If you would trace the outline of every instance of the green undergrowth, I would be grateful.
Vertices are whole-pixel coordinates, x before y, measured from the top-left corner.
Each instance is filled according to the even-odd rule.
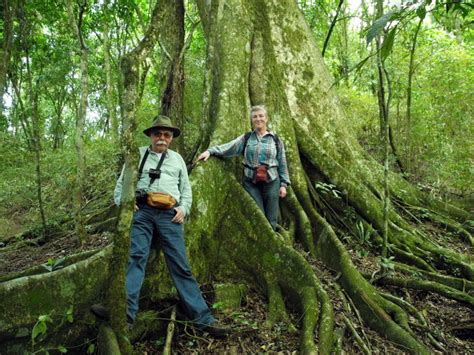
[[[393,135],[393,142],[396,148],[399,160],[403,163],[405,177],[417,185],[421,189],[429,192],[433,197],[445,198],[454,197],[473,198],[474,193],[471,182],[473,173],[472,161],[473,147],[471,143],[474,133],[468,119],[469,111],[460,113],[455,100],[451,102],[444,102],[443,112],[434,104],[425,106],[415,111],[413,119],[414,123],[411,132],[411,144],[407,142],[407,129],[405,119],[404,103],[397,109],[393,107],[391,113],[391,124]],[[371,93],[345,87],[339,87],[338,91],[347,116],[346,124],[355,134],[358,140],[366,151],[379,162],[383,162],[383,145],[379,137],[379,116],[376,98]],[[389,158],[392,171],[400,171],[392,153]],[[434,93],[420,93],[424,102],[433,100]],[[459,95],[470,96],[465,88],[461,87],[458,91],[465,90]],[[448,114],[450,115],[449,124],[445,121]]]
[[[35,168],[33,152],[25,149],[21,143],[7,137],[2,137],[7,141],[0,148],[0,153],[2,157],[0,168],[0,241],[8,239],[23,232],[38,229],[40,225],[40,220]],[[74,189],[76,172],[76,153],[72,147],[65,147],[60,150],[45,149],[41,156],[42,190],[45,214],[48,225],[53,226],[61,225],[65,222],[72,219],[73,201],[72,197]],[[86,189],[84,197],[84,209],[86,213],[111,204],[113,191],[121,163],[117,148],[105,141],[96,141],[87,143],[86,150]]]

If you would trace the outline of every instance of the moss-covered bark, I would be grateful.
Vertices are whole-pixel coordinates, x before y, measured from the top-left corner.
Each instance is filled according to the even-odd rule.
[[[112,248],[108,247],[95,255],[59,270],[36,275],[18,278],[0,284],[0,294],[2,301],[0,305],[0,343],[2,349],[17,349],[21,353],[20,349],[31,349],[31,331],[39,316],[49,314],[55,323],[49,329],[55,329],[55,345],[66,344],[70,341],[75,341],[74,337],[87,331],[92,318],[89,312],[90,305],[96,302],[103,296],[109,275],[109,262]],[[62,324],[62,327],[57,327],[71,306],[73,310],[73,324]],[[64,331],[65,327],[69,329],[69,333]],[[90,270],[96,271],[91,274]]]
[[[251,104],[264,103],[268,109],[271,125],[285,144],[292,183],[287,199],[283,201],[284,223],[290,227],[274,233],[264,215],[240,185],[241,167],[239,159],[224,161],[214,159],[196,166],[191,173],[194,202],[192,213],[185,226],[187,244],[193,270],[199,280],[224,279],[228,278],[246,280],[268,297],[268,325],[286,318],[286,302],[297,304],[300,315],[300,351],[329,353],[333,350],[334,328],[333,309],[325,288],[304,256],[293,245],[299,241],[309,254],[320,259],[326,267],[340,275],[338,281],[355,312],[370,326],[407,351],[414,353],[429,353],[432,346],[415,337],[410,327],[408,314],[417,314],[407,303],[381,293],[356,269],[338,233],[347,225],[338,223],[345,208],[351,208],[355,216],[373,234],[374,248],[380,245],[383,222],[383,168],[366,154],[346,127],[346,119],[314,39],[294,1],[286,0],[220,0],[212,2],[197,0],[208,43],[207,72],[203,105],[201,149],[228,141],[250,129],[248,113]],[[468,241],[472,238],[464,224],[469,215],[457,208],[434,203],[400,177],[392,173],[389,177],[390,193],[398,203],[388,211],[391,248],[398,262],[397,269],[420,274],[430,281],[413,284],[428,286],[472,306],[472,290],[473,268],[471,257],[457,254],[439,245],[404,217],[408,205],[414,215],[420,207],[425,207],[437,223],[446,223]],[[154,269],[146,281],[143,295],[155,301],[173,291],[164,264],[152,256],[149,267]],[[131,219],[133,168],[137,163],[129,149],[126,164],[130,170],[126,178],[125,198],[118,230],[124,236]],[[315,187],[317,177],[334,185],[344,198],[344,203],[326,203]],[[133,96],[123,99],[125,115],[132,114],[136,100]],[[124,63],[124,73],[134,70],[138,58],[131,56]],[[347,318],[344,325],[357,337],[357,331]],[[124,139],[131,143],[134,130],[124,133]],[[121,261],[118,265],[123,265],[125,245],[122,238]],[[439,268],[452,276],[440,275]],[[368,349],[360,337],[361,348]]]
[[[209,145],[225,142],[247,130],[249,104],[265,103],[269,111],[271,126],[285,142],[294,194],[288,198],[287,217],[291,222],[295,236],[313,255],[317,254],[329,267],[342,273],[340,282],[368,324],[404,348],[416,353],[428,353],[427,347],[420,341],[414,338],[409,328],[405,311],[396,304],[381,297],[356,269],[331,226],[315,210],[313,202],[315,197],[314,181],[309,180],[307,168],[314,169],[327,181],[335,185],[367,226],[371,226],[379,241],[383,225],[383,169],[366,154],[346,128],[344,114],[311,32],[293,1],[261,1],[247,1],[215,2],[208,8],[204,2],[199,2],[201,15],[206,16],[205,26],[210,46],[214,51],[212,61],[216,68],[210,92],[211,100],[208,120],[213,122]],[[191,242],[197,246],[206,244],[205,248],[192,248],[192,254],[210,252],[210,255],[222,255],[228,249],[238,252],[227,255],[232,263],[238,264],[244,275],[252,269],[254,281],[268,293],[271,306],[278,309],[278,301],[274,301],[274,285],[278,284],[285,295],[297,293],[302,304],[310,304],[311,292],[290,267],[289,274],[278,273],[277,281],[268,276],[268,269],[280,269],[277,262],[279,253],[267,246],[263,250],[254,244],[253,250],[241,249],[245,243],[241,236],[259,229],[252,222],[265,223],[260,214],[239,203],[229,175],[233,170],[231,162],[212,162],[194,170],[192,176],[197,203],[197,210],[189,228],[192,232]],[[472,263],[469,258],[457,255],[439,246],[410,225],[395,209],[391,208],[388,212],[391,243],[398,251],[396,256],[433,272],[440,268],[459,273],[470,280],[472,276]],[[398,175],[390,174],[391,194],[402,201],[408,190],[412,193],[406,202],[420,207],[426,199]],[[306,349],[306,326],[312,321],[303,319],[302,349]],[[229,239],[225,247],[212,244],[213,240]],[[457,218],[464,215],[454,208],[445,208]],[[207,273],[209,265],[200,264],[200,272]],[[285,276],[292,278],[297,284],[286,284]],[[227,206],[225,215],[219,212],[220,206]],[[214,271],[217,263],[215,257],[206,259],[212,261]],[[239,223],[238,231],[231,228],[233,223]],[[272,264],[265,264],[265,260],[272,260]],[[230,265],[221,268],[232,270]],[[303,167],[302,158],[308,163]],[[226,227],[216,228],[220,224]]]

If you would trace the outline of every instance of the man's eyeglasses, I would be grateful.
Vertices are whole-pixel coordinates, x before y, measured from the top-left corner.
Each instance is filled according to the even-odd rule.
[[[170,138],[174,135],[170,132],[164,131],[165,132],[161,131],[155,131],[157,132],[152,132],[153,135],[159,137]]]

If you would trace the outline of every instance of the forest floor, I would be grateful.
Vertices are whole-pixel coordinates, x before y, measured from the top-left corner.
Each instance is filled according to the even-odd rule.
[[[196,334],[179,322],[173,339],[172,348],[175,353],[257,353],[267,352],[297,353],[299,341],[298,331],[290,331],[290,323],[299,329],[298,311],[288,304],[290,322],[276,324],[271,328],[265,327],[266,315],[266,300],[261,294],[251,289],[243,300],[240,308],[226,313],[216,310],[217,316],[221,323],[233,328],[233,334],[225,339],[216,339]],[[431,341],[427,338],[423,329],[412,328],[419,339],[423,339],[434,353],[443,353],[470,354],[474,353],[474,340],[471,334],[456,334],[454,329],[458,324],[474,324],[474,314],[472,310],[456,302],[432,293],[396,288],[377,286],[379,290],[399,296],[413,304],[427,319],[429,329],[433,330],[440,348],[436,349]],[[33,238],[0,240],[0,275],[25,270],[33,266],[46,263],[79,252],[103,247],[110,242],[110,233],[91,235],[85,246],[79,247],[74,239],[66,235],[47,242]],[[318,261],[306,256],[316,274],[324,285],[332,301],[334,308],[336,331],[342,335],[342,349],[350,354],[363,352],[360,341],[356,341],[355,331],[368,349],[376,353],[400,353],[400,348],[383,338],[374,331],[362,324],[357,314],[344,298],[344,292],[337,288],[337,275],[327,269]],[[371,273],[378,269],[378,258],[365,252],[358,243],[347,246],[354,262],[360,271]],[[157,335],[152,339],[142,339],[135,344],[136,354],[157,354],[161,352],[164,344],[164,335]],[[454,250],[459,249],[459,243],[451,243]],[[212,285],[203,285],[206,289],[212,293]]]

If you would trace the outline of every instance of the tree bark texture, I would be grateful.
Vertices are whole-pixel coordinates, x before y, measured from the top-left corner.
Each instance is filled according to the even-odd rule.
[[[115,144],[119,142],[119,127],[117,115],[116,102],[116,97],[114,89],[115,85],[114,86],[113,74],[110,51],[109,26],[109,20],[110,16],[105,16],[107,17],[104,23],[103,36],[104,66],[106,77],[106,97],[107,101],[108,121],[108,128],[109,126],[112,140]],[[104,2],[103,8],[105,14],[109,14],[108,6],[109,2],[108,0]]]
[[[7,76],[9,68],[12,49],[13,37],[13,20],[17,2],[9,0],[3,0],[2,9],[3,26],[2,33],[2,46],[0,54],[0,130],[6,130],[7,124],[4,112],[5,110],[3,98],[6,88]]]
[[[285,301],[297,304],[300,317],[300,352],[331,354],[334,341],[334,311],[326,290],[329,286],[321,283],[304,254],[315,257],[338,276],[334,281],[347,295],[366,323],[405,351],[420,354],[429,354],[429,347],[410,330],[408,313],[398,303],[386,298],[356,268],[340,237],[340,223],[345,209],[354,210],[355,219],[345,220],[348,235],[354,233],[356,220],[372,233],[371,241],[375,247],[381,248],[384,226],[383,200],[384,180],[383,167],[367,155],[348,129],[347,121],[314,37],[293,0],[222,0],[212,1],[198,0],[199,11],[208,43],[201,148],[226,142],[250,129],[249,110],[251,105],[263,103],[267,106],[271,127],[285,144],[292,184],[287,197],[282,203],[284,229],[279,234],[273,231],[262,212],[240,184],[241,166],[239,159],[225,161],[214,159],[196,165],[190,174],[194,201],[192,213],[185,226],[186,240],[194,275],[200,280],[224,279],[228,278],[242,280],[257,287],[268,299],[268,324],[288,320]],[[388,236],[398,269],[416,270],[430,282],[417,285],[444,293],[469,304],[465,285],[471,287],[474,276],[471,258],[445,249],[404,218],[402,212],[423,210],[427,219],[464,234],[461,224],[469,218],[468,214],[454,207],[432,201],[395,173],[387,173],[389,193],[398,203],[387,207]],[[119,342],[123,333],[125,310],[124,276],[129,244],[129,231],[133,210],[137,160],[133,137],[136,130],[135,112],[140,75],[140,64],[156,40],[158,18],[154,12],[145,39],[122,59],[123,82],[124,142],[125,167],[123,199],[110,267],[112,274],[110,303],[113,307],[112,325]],[[323,196],[316,187],[319,182],[333,185],[345,200],[327,199],[327,206],[321,203]],[[164,278],[156,278],[146,287],[145,297],[158,297]],[[306,249],[303,254],[294,247],[297,243]],[[121,318],[122,325],[118,327],[114,317]],[[463,296],[451,290],[458,287]]]
[[[139,94],[144,60],[152,51],[157,41],[158,37],[161,14],[159,10],[160,2],[156,2],[149,24],[143,38],[136,47],[124,55],[121,61],[122,82],[124,86],[122,92],[122,112],[123,126],[122,145],[125,164],[123,177],[122,202],[117,223],[117,229],[114,237],[113,256],[111,263],[111,269],[116,271],[110,279],[108,297],[109,309],[113,310],[111,314],[111,322],[112,328],[117,335],[117,339],[122,353],[126,354],[131,353],[131,347],[125,336],[126,332],[126,313],[125,275],[130,243],[130,231],[135,203],[135,187],[137,176],[138,148],[134,139],[137,126],[137,122],[135,114],[141,97]]]
[[[182,127],[184,123],[183,110],[184,78],[184,52],[185,47],[184,8],[184,4],[182,0],[166,0],[161,2],[160,8],[163,13],[163,20],[160,24],[159,37],[160,44],[162,51],[159,74],[161,94],[160,95],[160,110],[161,114],[170,117],[178,127]],[[183,144],[184,137],[174,143],[175,149],[179,152],[183,154],[184,142]]]
[[[412,142],[411,138],[412,122],[411,112],[412,104],[412,85],[413,77],[415,70],[415,54],[418,36],[424,19],[424,17],[419,19],[413,38],[410,53],[409,65],[408,76],[407,93],[406,110],[406,122],[407,126],[406,131],[407,148],[408,154],[406,155],[413,158]]]
[[[316,182],[307,178],[316,172],[323,180],[334,185],[344,194],[361,219],[374,227],[380,246],[384,228],[383,203],[384,174],[382,168],[366,154],[346,128],[346,118],[332,86],[333,81],[324,65],[310,32],[295,3],[291,1],[235,1],[198,2],[200,11],[212,54],[210,66],[213,70],[209,85],[208,119],[210,129],[209,146],[225,142],[250,129],[248,114],[250,105],[264,103],[268,109],[272,129],[277,132],[285,144],[289,161],[293,196],[285,201],[291,211],[300,211],[290,216],[298,231],[292,237],[304,242],[308,250],[316,250],[316,254],[332,269],[342,272],[340,283],[356,304],[366,322],[393,341],[414,352],[426,353],[428,348],[408,331],[405,322],[400,320],[403,311],[396,305],[382,298],[374,288],[361,277],[330,224],[322,218],[313,205],[311,193]],[[330,305],[325,304],[322,292],[312,298],[307,295],[318,289],[318,283],[293,282],[292,271],[305,269],[305,261],[291,256],[293,252],[280,245],[281,249],[269,251],[269,245],[279,245],[277,238],[267,228],[262,214],[246,207],[251,201],[243,201],[245,194],[239,184],[240,168],[237,162],[222,162],[214,160],[193,170],[192,175],[194,190],[195,209],[188,228],[191,255],[210,254],[205,258],[211,265],[199,260],[196,267],[205,275],[212,270],[233,270],[227,261],[238,264],[241,270],[259,270],[252,273],[255,282],[270,295],[293,293],[306,310],[311,298],[317,319],[302,319],[306,327],[313,327],[320,321],[320,331],[332,327]],[[388,207],[389,242],[402,247],[420,245],[431,255],[451,255],[453,263],[464,264],[467,278],[472,278],[472,267],[466,258],[456,259],[450,251],[437,247],[416,237],[413,228],[404,221],[393,207]],[[388,174],[390,193],[409,204],[423,205],[424,197],[396,175]],[[323,352],[329,352],[330,348],[324,346],[325,342],[332,344],[327,334],[320,334],[320,343],[316,346],[314,339],[302,330],[301,351],[313,351],[316,347]],[[286,275],[275,259],[275,254],[285,260]],[[268,269],[276,271],[274,275],[260,276]],[[226,214],[218,213],[226,205]],[[207,246],[201,250],[199,241]],[[270,298],[270,304],[278,302]],[[215,255],[223,256],[216,260]]]
[[[82,214],[86,164],[85,163],[84,138],[83,137],[88,104],[87,100],[88,96],[88,50],[81,32],[86,9],[86,4],[80,5],[77,20],[73,6],[72,0],[68,0],[67,7],[69,19],[77,44],[77,52],[80,58],[80,96],[79,109],[76,116],[75,137],[75,143],[77,159],[77,167],[74,197],[75,230],[79,243],[83,244],[87,236],[84,224],[84,219]]]

